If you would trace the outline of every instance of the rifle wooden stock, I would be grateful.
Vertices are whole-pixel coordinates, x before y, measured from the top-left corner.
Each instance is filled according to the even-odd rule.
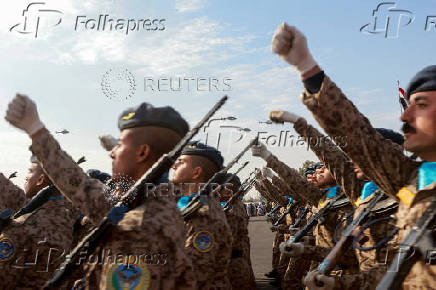
[[[67,256],[66,259],[62,264],[51,280],[46,283],[43,289],[56,289],[66,277],[74,271],[79,266],[76,264],[77,256],[85,250],[88,255],[92,254],[98,246],[100,239],[108,228],[114,225],[112,220],[108,217],[112,215],[122,214],[141,203],[146,196],[147,184],[154,184],[158,183],[164,173],[169,170],[184,148],[189,142],[198,132],[201,128],[215,113],[227,101],[228,97],[224,96],[203,118],[200,122],[185,135],[178,143],[173,150],[159,159],[126,193],[106,217],[103,218],[99,225],[92,230]]]
[[[351,246],[352,245],[353,237],[357,234],[361,227],[356,227],[351,236],[342,236],[329,253],[324,259],[324,261],[319,265],[318,270],[320,274],[327,275],[334,270],[339,263],[339,259],[344,256]]]

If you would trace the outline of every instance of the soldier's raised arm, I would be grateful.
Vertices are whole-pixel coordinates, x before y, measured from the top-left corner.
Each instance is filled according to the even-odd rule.
[[[13,209],[15,212],[25,205],[26,201],[25,194],[23,190],[13,183],[0,172],[0,211],[7,209]]]
[[[343,147],[344,152],[359,166],[368,178],[376,183],[385,193],[396,193],[407,181],[413,171],[420,165],[404,155],[401,147],[384,138],[373,128],[368,119],[361,114],[329,77],[325,76],[313,58],[307,46],[306,37],[296,28],[283,23],[275,32],[272,42],[272,50],[288,63],[296,67],[300,73],[306,89],[302,97],[303,103],[307,106],[326,133],[331,136],[346,136],[347,146]]]
[[[292,189],[292,193],[313,206],[317,206],[319,202],[323,197],[323,192],[318,188],[310,183],[298,173],[295,169],[291,168],[281,161],[269,151],[267,149],[265,145],[261,144],[251,148],[253,156],[257,156],[262,158],[267,162],[267,166],[276,172],[288,185]]]
[[[317,156],[320,161],[328,168],[336,182],[337,185],[340,186],[350,201],[354,202],[360,198],[361,190],[363,183],[357,179],[349,159],[341,149],[331,141],[328,137],[324,135],[315,128],[307,123],[307,122],[304,118],[290,112],[284,111],[271,111],[270,116],[271,120],[277,122],[286,122],[293,123],[295,131],[302,136],[310,148]],[[335,140],[338,139],[337,142],[342,145],[343,138],[341,137],[335,136]]]
[[[36,105],[31,99],[23,95],[17,94],[15,98],[10,102],[5,119],[14,126],[26,132],[32,139],[32,144],[30,149],[40,162],[43,169],[63,195],[65,195],[82,213],[90,218],[94,223],[98,223],[108,212],[111,206],[104,196],[105,191],[108,190],[104,184],[97,180],[90,178],[76,163],[67,153],[62,150],[59,144],[46,128],[39,118]]]

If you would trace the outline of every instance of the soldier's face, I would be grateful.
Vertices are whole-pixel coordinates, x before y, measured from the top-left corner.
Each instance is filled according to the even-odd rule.
[[[313,174],[308,174],[306,175],[306,179],[309,183],[313,183],[314,182],[313,179]]]
[[[43,188],[44,179],[44,175],[41,168],[40,168],[38,164],[34,163],[32,163],[32,164],[28,170],[28,173],[25,179],[25,181],[24,190],[27,197],[33,197],[37,192]]]
[[[402,121],[408,123],[403,128],[405,139],[403,146],[407,150],[415,153],[424,160],[429,161],[436,161],[436,91],[431,91],[427,92],[420,92],[410,95],[410,106],[406,109],[401,117]]]
[[[118,143],[110,152],[110,156],[112,159],[112,177],[115,181],[119,179],[128,177],[135,178],[137,171],[137,161],[136,157],[137,151],[137,146],[134,141],[134,136],[130,129],[124,129],[121,133]]]
[[[231,183],[226,183],[220,193],[220,201],[227,201],[231,196],[237,192],[240,186],[241,185],[234,182],[229,182]]]
[[[191,156],[187,155],[181,155],[177,160],[172,167],[173,171],[173,177],[171,181],[176,184],[193,182],[194,169],[192,161]]]
[[[357,179],[362,180],[363,180],[365,176],[364,175],[363,171],[360,168],[356,163],[352,162],[353,168],[353,170],[356,175]]]
[[[316,185],[318,186],[322,186],[334,184],[334,180],[329,170],[324,166],[323,167],[316,170]]]

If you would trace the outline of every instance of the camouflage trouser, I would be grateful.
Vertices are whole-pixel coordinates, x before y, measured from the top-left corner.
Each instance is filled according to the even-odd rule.
[[[279,247],[280,243],[284,241],[284,234],[282,233],[277,232],[273,243],[272,256],[272,267],[273,271],[275,269],[277,270],[279,265],[280,257],[281,251],[280,253]]]
[[[303,286],[302,280],[306,275],[309,269],[311,262],[310,260],[306,260],[301,258],[290,258],[284,277],[281,284],[283,290],[299,289]]]
[[[254,277],[251,273],[252,273],[251,267],[243,257],[239,258],[234,258],[230,260],[228,271],[228,275],[232,289],[245,289],[249,290],[256,289]]]
[[[282,280],[284,276],[290,260],[290,257],[285,255],[281,253],[280,256],[279,260],[278,267],[276,268],[281,278]]]

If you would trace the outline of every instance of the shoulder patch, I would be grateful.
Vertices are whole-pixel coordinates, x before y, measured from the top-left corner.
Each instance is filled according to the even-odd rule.
[[[4,262],[9,260],[12,259],[15,253],[15,247],[11,239],[5,237],[1,237],[0,240],[0,262]]]
[[[206,231],[199,231],[194,235],[193,244],[196,249],[201,252],[208,252],[212,249],[214,244],[214,240],[213,236],[210,232]]]
[[[149,289],[151,282],[151,275],[149,270],[146,264],[113,264],[109,269],[106,282],[107,282],[106,289],[136,289],[145,290]]]

